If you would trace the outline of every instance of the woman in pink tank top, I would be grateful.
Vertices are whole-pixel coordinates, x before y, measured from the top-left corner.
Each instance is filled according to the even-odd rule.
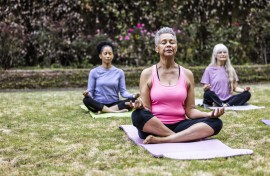
[[[190,70],[178,65],[175,61],[175,55],[177,51],[177,43],[176,36],[172,28],[164,27],[157,32],[155,36],[155,51],[160,55],[160,60],[157,64],[143,70],[140,79],[140,98],[132,106],[136,109],[132,114],[132,120],[133,124],[138,130],[139,136],[144,139],[144,143],[186,142],[204,138],[218,134],[222,127],[222,121],[218,118],[224,114],[224,108],[220,108],[212,111],[213,112],[204,112],[200,111],[195,108],[194,88],[194,79],[193,74]]]

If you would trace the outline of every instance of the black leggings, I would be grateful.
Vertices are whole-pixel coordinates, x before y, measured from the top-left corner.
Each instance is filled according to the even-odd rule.
[[[204,92],[203,103],[212,106],[214,102],[218,107],[222,107],[224,103],[225,104],[228,104],[230,106],[234,106],[243,105],[250,99],[251,95],[252,94],[248,91],[245,91],[243,92],[232,96],[228,99],[224,101],[220,100],[220,98],[216,95],[217,94],[213,91],[208,90]]]
[[[83,99],[83,101],[84,105],[90,110],[93,112],[97,112],[102,110],[104,106],[110,107],[116,105],[117,105],[119,110],[126,109],[131,110],[131,107],[129,105],[125,105],[126,102],[130,102],[130,101],[134,102],[135,100],[135,98],[128,99],[124,100],[122,100],[109,104],[103,104],[99,102],[88,96]]]
[[[214,135],[218,134],[222,128],[223,124],[221,120],[218,118],[209,118],[203,117],[205,118],[193,119],[188,119],[178,122],[174,124],[163,124],[166,126],[170,129],[176,133],[184,130],[190,127],[195,124],[202,122],[210,126],[214,131]],[[138,109],[132,112],[132,121],[134,126],[138,129],[138,133],[140,138],[145,139],[151,133],[147,133],[142,131],[144,126],[147,121],[151,119],[151,118],[155,116],[149,111],[145,109]]]

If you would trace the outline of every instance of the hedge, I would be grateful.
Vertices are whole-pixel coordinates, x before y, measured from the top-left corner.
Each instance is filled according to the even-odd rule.
[[[90,69],[60,69],[58,70],[0,70],[0,89],[32,89],[55,88],[86,88],[87,84],[88,76]],[[269,65],[253,65],[249,66],[234,66],[237,73],[241,83],[253,83],[270,82],[270,69]],[[127,87],[136,87],[139,83],[139,79],[141,72],[145,67],[122,67],[125,73],[126,77],[126,81]],[[201,67],[188,67],[194,74],[195,83],[198,84],[204,71],[205,67],[199,66]]]

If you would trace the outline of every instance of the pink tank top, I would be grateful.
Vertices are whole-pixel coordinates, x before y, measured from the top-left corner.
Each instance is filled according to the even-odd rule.
[[[160,119],[162,123],[167,124],[173,124],[186,119],[185,116],[185,111],[184,104],[187,97],[187,85],[185,76],[184,71],[182,67],[180,67],[180,76],[176,85],[170,86],[166,86],[161,84],[158,77],[157,72],[156,65],[154,65],[152,71],[152,87],[150,91],[151,105],[151,111],[153,115]]]

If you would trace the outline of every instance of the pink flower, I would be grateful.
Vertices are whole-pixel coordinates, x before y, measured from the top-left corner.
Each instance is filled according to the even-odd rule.
[[[123,38],[120,34],[119,39],[121,42],[123,39]]]
[[[137,26],[138,29],[142,28],[142,24],[138,23]]]
[[[133,28],[129,28],[128,32],[129,30],[129,33],[131,33],[135,30]]]
[[[130,38],[127,34],[127,36],[125,36],[125,40],[130,40]]]
[[[234,26],[238,27],[239,25],[240,24],[236,21],[234,24]]]

